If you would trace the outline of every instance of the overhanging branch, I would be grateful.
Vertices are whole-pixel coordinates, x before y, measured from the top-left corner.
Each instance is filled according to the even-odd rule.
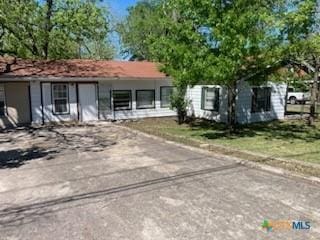
[[[302,61],[301,64],[308,68],[311,72],[315,72],[315,69],[312,65],[305,61]]]
[[[276,67],[280,65],[279,64],[283,61],[278,61],[274,63],[269,65],[264,69],[261,69],[258,71],[248,74],[245,76],[239,79],[238,81],[247,81],[254,77],[255,76],[264,72],[268,72],[267,71]]]

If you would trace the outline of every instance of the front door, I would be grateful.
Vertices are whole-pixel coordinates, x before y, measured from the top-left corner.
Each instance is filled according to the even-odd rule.
[[[79,107],[79,113],[80,121],[81,121],[85,122],[98,120],[98,116],[97,95],[97,91],[96,84],[80,84],[78,85]]]

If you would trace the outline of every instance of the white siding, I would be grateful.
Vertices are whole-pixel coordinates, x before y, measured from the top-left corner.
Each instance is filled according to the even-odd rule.
[[[203,118],[219,122],[226,122],[227,120],[227,93],[226,88],[224,88],[219,86],[211,85],[198,85],[191,88],[188,88],[186,95],[187,95],[188,107],[188,114],[189,116],[193,116],[199,118]],[[219,112],[205,110],[201,109],[202,88],[204,87],[215,87],[220,88],[220,103]]]
[[[69,83],[69,94],[70,112],[70,119],[73,120],[77,120],[78,118],[78,108],[77,97],[77,93],[76,84],[71,83],[70,85]]]
[[[132,119],[151,117],[155,117],[176,116],[176,112],[168,108],[161,108],[160,95],[160,86],[171,86],[171,81],[167,80],[111,80],[109,81],[100,81],[98,85],[99,95],[99,99],[104,98],[110,98],[110,102],[111,104],[110,109],[105,108],[103,111],[99,111],[99,116],[101,120],[109,120]],[[77,90],[76,91],[77,82],[69,83],[69,105],[70,110],[69,114],[57,115],[53,114],[53,108],[51,92],[51,83],[46,82],[40,83],[40,81],[35,81],[31,83],[31,92],[32,114],[34,123],[42,123],[42,118],[46,122],[50,122],[69,121],[78,120],[78,115]],[[132,96],[132,110],[112,111],[112,90],[131,90]],[[155,90],[155,96],[156,100],[154,109],[136,109],[136,90],[149,90]],[[42,100],[41,97],[41,85],[42,87]],[[43,105],[43,110],[42,108],[41,101]],[[43,111],[43,117],[41,116]]]
[[[251,113],[252,105],[252,87],[247,83],[242,83],[238,88],[237,106],[236,113],[238,123],[242,124],[249,123],[264,121],[270,121],[276,119],[284,119],[285,113],[285,107],[286,85],[282,84],[268,83],[266,86],[272,87],[271,100],[271,112]],[[220,108],[218,114],[217,112],[202,110],[201,107],[202,87],[218,87],[220,86],[206,85],[198,85],[188,89],[186,98],[189,100],[188,115],[190,116],[194,116],[198,118],[203,118],[220,122],[227,122],[228,115],[227,110],[228,105],[227,90],[225,87],[222,87],[220,91]]]
[[[76,84],[72,83],[68,84],[69,88],[69,113],[60,115],[53,114],[53,108],[51,92],[51,83],[42,83],[42,101],[43,105],[44,121],[47,122],[71,121],[75,121],[78,119],[77,108],[76,86]]]
[[[155,117],[176,116],[176,112],[168,108],[161,108],[160,95],[160,87],[165,86],[171,86],[171,82],[166,80],[156,80],[152,81],[148,80],[127,80],[129,81],[119,80],[112,81],[105,83],[99,82],[99,93],[103,93],[107,94],[111,90],[131,90],[132,98],[132,110],[111,111],[107,113],[100,113],[101,119],[112,119],[116,120],[127,119],[134,119],[151,117]],[[154,109],[136,109],[136,90],[155,90],[155,98],[156,100]],[[111,100],[112,103],[112,97]]]
[[[32,119],[32,123],[37,124],[42,124],[42,112],[41,97],[41,93],[40,82],[38,81],[31,81],[30,86],[31,104]]]
[[[133,119],[151,117],[155,117],[176,116],[176,112],[168,108],[161,108],[160,95],[160,87],[165,86],[171,86],[170,80],[111,80],[109,81],[100,81],[98,85],[99,93],[99,99],[104,98],[110,99],[110,104],[109,108],[100,109],[100,120],[107,120]],[[270,83],[266,86],[272,87],[271,102],[271,112],[251,113],[252,95],[252,87],[246,83],[242,83],[239,87],[236,112],[237,116],[237,121],[241,124],[262,121],[269,121],[275,119],[284,119],[286,84],[280,84]],[[76,87],[77,83],[69,83],[69,95],[70,113],[65,115],[54,115],[52,110],[51,83],[41,83],[38,81],[32,81],[30,85],[31,95],[32,119],[32,123],[42,123],[41,88],[42,84],[42,98],[44,118],[45,122],[67,121],[78,120],[77,98]],[[218,112],[210,111],[201,109],[202,85],[198,85],[187,89],[186,98],[189,102],[188,111],[188,115],[213,120],[220,122],[227,122],[227,108],[228,104],[227,95],[227,89],[224,87],[220,87],[220,107]],[[112,90],[131,90],[132,96],[132,110],[112,111]],[[155,90],[155,98],[156,100],[154,109],[136,109],[136,90],[150,90]],[[218,87],[220,86],[206,85],[206,87]]]

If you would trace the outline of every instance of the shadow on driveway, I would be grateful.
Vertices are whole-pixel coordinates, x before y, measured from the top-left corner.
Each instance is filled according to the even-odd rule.
[[[0,169],[13,168],[17,168],[25,164],[26,162],[42,158],[46,158],[46,160],[50,160],[59,154],[64,154],[68,152],[100,152],[113,145],[117,144],[117,139],[105,135],[106,131],[101,129],[101,127],[92,125],[78,126],[74,126],[47,126],[36,128],[31,127],[27,128],[12,129],[1,131],[0,136],[0,143],[9,146],[8,148],[4,147],[2,151],[0,151]]]
[[[5,151],[0,151],[0,169],[13,168],[17,168],[24,164],[27,160],[28,161],[45,157],[51,154],[57,153],[57,151],[56,151],[41,149],[37,147],[31,147],[33,148],[25,149],[16,149]]]

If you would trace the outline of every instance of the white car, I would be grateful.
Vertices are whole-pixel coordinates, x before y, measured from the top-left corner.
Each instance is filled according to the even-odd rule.
[[[304,104],[307,103],[305,102],[310,100],[310,93],[308,92],[301,92],[295,91],[295,89],[293,87],[289,87],[288,89],[287,100],[290,104],[297,104],[299,103]]]

